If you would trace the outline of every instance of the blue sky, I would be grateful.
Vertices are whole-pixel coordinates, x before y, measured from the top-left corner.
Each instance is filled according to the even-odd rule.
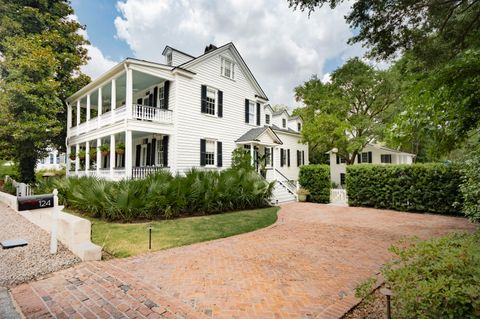
[[[269,97],[272,104],[286,104],[292,107],[295,103],[293,93],[294,87],[306,81],[314,74],[321,78],[328,79],[328,74],[343,63],[348,57],[363,55],[364,50],[359,46],[350,46],[345,43],[352,34],[343,18],[350,8],[348,2],[334,10],[325,8],[313,13],[309,19],[307,14],[290,9],[286,0],[133,0],[71,0],[78,20],[87,27],[86,33],[91,44],[88,48],[91,59],[89,64],[82,70],[94,78],[128,56],[143,59],[163,62],[161,52],[165,45],[170,45],[195,56],[201,54],[205,46],[210,43],[221,45],[231,41],[235,44]]]

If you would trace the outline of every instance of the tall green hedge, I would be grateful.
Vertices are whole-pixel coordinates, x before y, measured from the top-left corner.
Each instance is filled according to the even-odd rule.
[[[467,217],[473,221],[480,222],[480,151],[474,151],[466,160],[462,166],[462,184],[460,188],[464,198],[464,212]]]
[[[462,198],[459,188],[461,181],[461,175],[458,168],[454,165],[448,164],[424,164],[402,165],[378,165],[362,164],[348,166],[346,180],[349,205],[391,209],[405,211],[412,211],[445,214],[458,214],[461,209]]]
[[[302,188],[307,189],[310,193],[308,200],[312,202],[321,203],[330,203],[330,175],[329,166],[325,165],[305,165],[300,168],[299,182]]]

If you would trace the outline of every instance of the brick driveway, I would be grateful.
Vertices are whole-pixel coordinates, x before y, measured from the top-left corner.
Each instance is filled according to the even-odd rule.
[[[353,208],[305,203],[294,203],[283,206],[276,224],[268,228],[251,233],[213,241],[156,252],[137,257],[100,262],[88,262],[67,270],[61,271],[46,279],[15,287],[12,293],[25,315],[32,318],[108,318],[338,318],[357,302],[353,295],[353,289],[359,282],[377,272],[381,264],[389,258],[387,248],[404,235],[416,235],[424,238],[444,234],[450,231],[473,230],[474,226],[461,218],[416,214],[361,208]]]

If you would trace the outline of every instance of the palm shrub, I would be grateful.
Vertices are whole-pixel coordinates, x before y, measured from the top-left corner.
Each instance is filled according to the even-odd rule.
[[[91,177],[74,177],[49,181],[37,186],[45,192],[51,192],[54,188],[58,188],[60,201],[66,205],[95,217],[111,220],[131,221],[140,219],[169,218],[185,215],[212,214],[241,209],[251,209],[266,206],[272,193],[273,183],[268,183],[252,169],[246,168],[233,168],[221,171],[205,171],[193,169],[182,175],[172,176],[167,170],[153,174],[142,180],[126,180],[118,182],[108,181]]]

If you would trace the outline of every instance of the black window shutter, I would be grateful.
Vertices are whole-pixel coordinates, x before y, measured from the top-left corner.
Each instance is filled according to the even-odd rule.
[[[206,113],[206,107],[207,87],[204,85],[202,85],[201,88],[201,111],[202,113]]]
[[[141,146],[140,144],[136,146],[136,166],[139,167],[140,167]]]
[[[146,158],[147,156],[145,163],[146,161],[146,165],[149,166],[151,165],[151,143],[148,143],[147,146],[147,153]]]
[[[289,168],[290,166],[290,149],[287,149],[287,164]]]
[[[336,164],[340,164],[340,158],[338,154],[336,156]]]
[[[256,119],[256,123],[258,126],[262,123],[260,123],[261,119],[261,108],[260,103],[257,103],[256,106],[257,110]]]
[[[157,105],[158,95],[158,87],[156,87],[158,86],[154,87],[153,94],[153,107],[157,107],[158,103]]]
[[[169,140],[169,136],[167,135],[165,136],[164,136],[162,141],[163,145],[163,165],[164,167],[168,167],[168,152]]]
[[[218,167],[222,167],[223,166],[222,149],[222,142],[217,141],[217,165]]]
[[[156,139],[154,138],[152,139],[151,148],[151,158],[150,163],[152,166],[156,164],[155,160],[156,154]]]
[[[272,168],[274,166],[273,162],[274,164],[274,149],[272,146],[271,151],[271,162]]]
[[[306,164],[305,163],[305,153],[306,152],[302,151],[302,165]]]
[[[249,123],[249,100],[247,99],[245,99],[245,123]]]
[[[164,82],[164,109],[169,109],[169,97],[170,81],[168,81],[168,80]],[[206,96],[206,93],[205,94]]]
[[[360,152],[357,156],[357,159],[358,163],[361,163],[361,154]]]
[[[223,117],[223,91],[218,91],[218,113],[218,117]]]
[[[280,166],[283,167],[284,165],[284,150],[282,147],[280,150]]]
[[[298,149],[296,152],[297,156],[297,166],[298,168],[301,164],[301,153]]]
[[[206,145],[206,141],[205,139],[201,139],[200,142],[200,166],[205,166],[205,161]]]
[[[372,152],[368,152],[368,163],[372,163]]]

